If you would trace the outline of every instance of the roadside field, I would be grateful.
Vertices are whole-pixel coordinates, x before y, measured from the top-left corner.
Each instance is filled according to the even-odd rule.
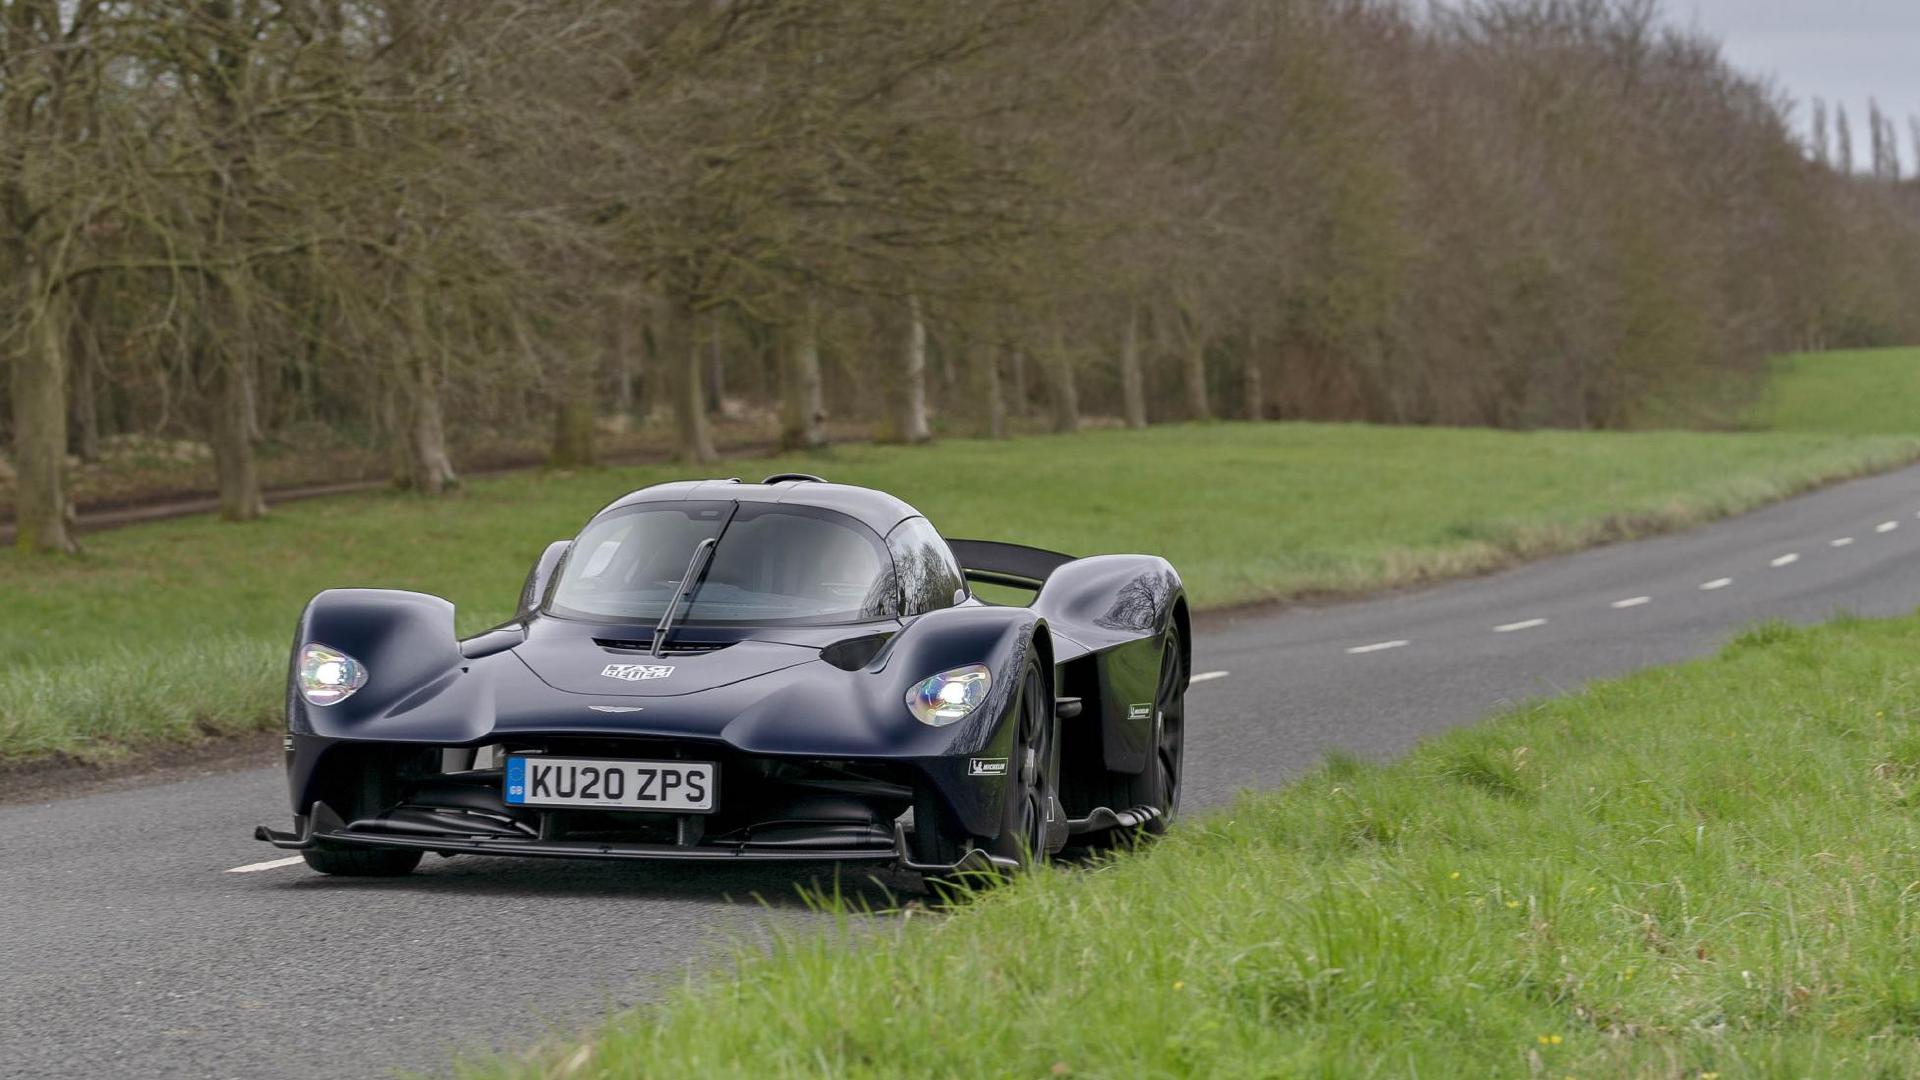
[[[1533,432],[1274,423],[1187,425],[904,448],[848,445],[821,456],[735,461],[704,472],[750,478],[792,468],[895,491],[921,508],[949,535],[1006,539],[1072,552],[1163,552],[1183,571],[1197,605],[1214,606],[1317,593],[1357,591],[1482,571],[1524,558],[1686,525],[1756,506],[1828,481],[1920,459],[1920,437],[1777,432],[1730,434]],[[58,754],[107,761],[132,749],[275,725],[288,635],[305,599],[327,586],[383,586],[436,592],[455,601],[464,633],[507,617],[528,564],[549,540],[572,534],[592,511],[627,490],[686,474],[672,465],[512,476],[480,481],[439,503],[397,494],[346,496],[285,505],[264,521],[241,526],[189,518],[92,534],[85,557],[67,560],[0,555],[0,762]]]
[[[1770,623],[1744,632],[1720,656],[1630,676],[1444,736],[1386,767],[1339,760],[1279,791],[1246,795],[1230,810],[1185,823],[1157,846],[1095,866],[1035,873],[951,914],[895,914],[849,948],[843,934],[787,939],[767,955],[746,949],[738,970],[680,990],[659,1007],[620,1015],[586,1041],[547,1047],[529,1058],[468,1062],[467,1077],[790,1076],[1916,1076],[1920,1067],[1920,691],[1920,618],[1797,629]]]
[[[1752,415],[1751,423],[1764,430],[1819,431],[1860,434],[1920,432],[1920,348],[1891,348],[1788,355],[1777,359],[1762,402]]]

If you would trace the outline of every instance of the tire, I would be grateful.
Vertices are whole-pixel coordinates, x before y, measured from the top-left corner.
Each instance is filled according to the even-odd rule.
[[[1016,713],[1008,722],[1014,725],[1015,737],[1009,759],[1000,834],[982,846],[991,855],[1016,862],[1023,869],[1046,862],[1050,848],[1048,815],[1051,807],[1058,805],[1058,752],[1057,725],[1045,683],[1036,665],[1029,661],[1015,704]]]
[[[1187,686],[1187,674],[1178,632],[1170,630],[1164,639],[1161,672],[1156,690],[1148,766],[1138,774],[1104,772],[1091,785],[1087,806],[1105,806],[1116,811],[1148,807],[1158,812],[1138,829],[1114,829],[1086,836],[1086,847],[1106,848],[1124,845],[1142,835],[1155,836],[1164,834],[1178,815],[1184,760],[1184,697]]]
[[[416,850],[342,847],[317,847],[303,850],[301,854],[308,866],[319,873],[335,876],[358,877],[395,877],[409,875],[422,860],[424,853]]]
[[[1014,726],[1014,743],[1010,753],[1007,779],[1003,786],[1000,834],[989,840],[966,835],[947,820],[928,791],[916,792],[914,811],[914,848],[919,861],[951,865],[975,846],[998,859],[1011,860],[1023,869],[1045,861],[1049,850],[1047,815],[1050,807],[1058,806],[1058,762],[1057,725],[1048,698],[1046,685],[1035,663],[1027,663],[1008,723]]]

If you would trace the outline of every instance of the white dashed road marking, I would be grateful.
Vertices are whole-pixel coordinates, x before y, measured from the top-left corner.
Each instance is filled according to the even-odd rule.
[[[1350,654],[1364,654],[1405,647],[1411,643],[1406,640],[1394,640],[1377,643],[1351,647],[1345,651]]]
[[[1344,651],[1352,655],[1366,654],[1402,648],[1410,644],[1409,640],[1397,639],[1348,647]],[[1494,633],[1509,633],[1533,629],[1547,624],[1547,618],[1531,618],[1492,627]],[[1609,607],[1616,610],[1633,608],[1649,604],[1653,598],[1649,595],[1638,595],[1609,602]],[[1769,559],[1769,567],[1782,568],[1798,563],[1802,557],[1800,552],[1785,552]],[[1731,586],[1735,580],[1729,576],[1704,581],[1697,586],[1699,591],[1717,591]],[[1838,549],[1855,544],[1856,538],[1850,535],[1828,539],[1829,547]],[[1895,531],[1899,526],[1898,520],[1886,520],[1873,527],[1876,534],[1885,534]],[[1222,676],[1227,672],[1212,672],[1193,676],[1192,682],[1198,682]],[[240,870],[263,869],[275,864],[262,864],[257,867],[247,867]],[[1920,511],[1915,511],[1915,517],[1920,519]]]
[[[245,865],[229,869],[227,873],[249,873],[275,869],[294,865],[303,862],[303,856],[294,856],[292,857]]]
[[[1189,680],[1190,684],[1199,683],[1221,678],[1228,676],[1231,672],[1224,670],[1218,670],[1193,674]]]

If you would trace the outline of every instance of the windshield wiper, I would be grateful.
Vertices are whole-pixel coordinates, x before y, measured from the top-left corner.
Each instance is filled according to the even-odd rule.
[[[665,644],[673,626],[674,617],[683,600],[687,600],[690,609],[690,596],[703,580],[712,562],[713,553],[740,506],[736,501],[714,535],[702,540],[696,547],[687,569],[654,632],[650,649],[651,655],[656,658],[662,657]]]

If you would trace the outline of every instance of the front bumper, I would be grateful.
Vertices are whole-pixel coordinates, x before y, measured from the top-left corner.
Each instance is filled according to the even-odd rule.
[[[437,835],[392,831],[362,822],[347,823],[324,802],[318,802],[293,831],[274,830],[264,824],[256,827],[254,837],[282,849],[301,850],[322,846],[349,846],[428,851],[444,854],[632,860],[730,861],[887,861],[903,869],[929,874],[946,874],[1013,870],[1017,864],[974,848],[952,864],[926,863],[913,859],[905,828],[896,822],[889,835],[873,830],[855,831],[825,824],[811,832],[787,831],[777,843],[757,843],[752,840],[680,843],[652,843],[608,840],[544,839],[539,836],[488,836],[448,832]]]

